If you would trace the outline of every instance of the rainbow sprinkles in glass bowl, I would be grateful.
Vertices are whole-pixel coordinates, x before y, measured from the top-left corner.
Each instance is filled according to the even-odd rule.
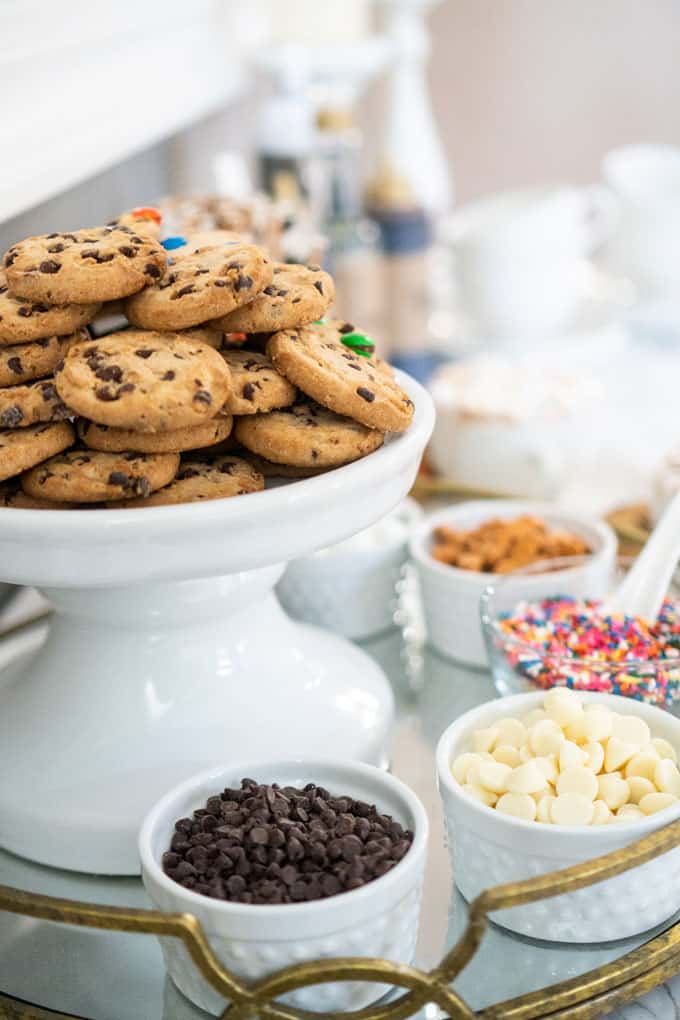
[[[532,689],[548,689],[556,686],[621,695],[661,707],[680,709],[680,598],[674,590],[667,594],[657,619],[652,624],[638,617],[602,612],[602,599],[586,597],[581,598],[559,594],[531,602],[518,600],[508,609],[509,590],[503,592],[504,582],[487,588],[482,599],[482,620],[486,643],[497,689],[503,694]]]

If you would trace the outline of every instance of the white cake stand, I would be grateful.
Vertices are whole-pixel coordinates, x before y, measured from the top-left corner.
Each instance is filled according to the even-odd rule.
[[[13,662],[0,675],[0,845],[31,860],[68,869],[111,874],[138,874],[136,836],[142,817],[157,798],[178,781],[213,764],[239,759],[330,755],[384,763],[393,709],[391,690],[381,670],[365,654],[341,638],[288,619],[272,592],[286,561],[352,535],[386,514],[408,492],[433,425],[434,411],[429,395],[409,377],[400,378],[417,406],[412,427],[363,460],[323,475],[239,498],[163,508],[77,511],[0,510],[0,580],[39,587],[56,609],[46,642],[34,653]]]

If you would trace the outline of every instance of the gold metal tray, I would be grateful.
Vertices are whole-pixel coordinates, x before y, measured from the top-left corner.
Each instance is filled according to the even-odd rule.
[[[231,1002],[222,1015],[222,1020],[311,1020],[316,1017],[334,1020],[347,1016],[359,1020],[406,1020],[428,1004],[437,1005],[448,1018],[471,1018],[478,1016],[508,1020],[530,1020],[534,1018],[595,1018],[651,989],[680,970],[680,922],[639,949],[605,967],[520,998],[495,1004],[476,1014],[449,985],[475,955],[489,922],[488,913],[581,889],[639,866],[676,846],[680,840],[680,820],[672,824],[625,849],[564,870],[519,883],[495,887],[481,894],[471,905],[466,932],[436,967],[428,972],[380,959],[352,958],[306,962],[289,967],[250,985],[224,969],[213,953],[198,921],[192,915],[105,906],[44,896],[0,886],[0,909],[28,917],[90,928],[180,938],[195,965],[212,987]],[[303,1011],[276,1004],[275,999],[297,988],[326,982],[350,980],[391,984],[405,990],[396,1001],[348,1013],[320,1013]],[[10,1000],[0,1001],[0,1016],[11,1020],[54,1015]]]
[[[680,840],[679,820],[626,849],[553,874],[487,890],[466,910],[461,900],[457,923],[441,961],[433,967],[397,965],[386,960],[357,958],[300,963],[251,985],[225,970],[213,954],[197,920],[188,914],[166,914],[145,908],[140,882],[131,879],[109,880],[52,871],[0,852],[0,1020],[103,1020],[94,1006],[68,1005],[54,993],[65,959],[49,959],[89,933],[97,947],[89,962],[76,961],[77,978],[90,990],[103,980],[115,940],[135,938],[127,960],[150,959],[163,978],[156,940],[138,937],[159,935],[181,939],[202,976],[232,1004],[223,1013],[224,1020],[300,1020],[352,1018],[356,1020],[391,1020],[483,1017],[507,1020],[591,1020],[633,1000],[680,973],[680,921],[629,944],[582,955],[579,967],[554,967],[549,963],[571,950],[512,937],[489,922],[489,913],[583,888],[637,866],[673,848]],[[433,823],[424,910],[425,933],[442,926],[448,915],[446,902],[451,886],[434,778],[433,747],[442,728],[454,716],[494,695],[488,674],[457,667],[393,633],[364,646],[390,674],[398,703],[395,769],[425,801]],[[343,979],[390,984],[397,989],[392,997],[358,1012],[335,1014],[298,1011],[274,1001],[294,988]],[[205,1016],[179,998],[166,979],[163,995],[177,998],[138,1012],[134,1002],[118,1012],[116,999],[135,994],[109,977],[113,997],[107,1002],[106,1019],[132,1016],[136,1020],[172,1020]],[[494,944],[492,967],[514,969],[507,948],[512,946],[516,963],[523,960],[532,979],[509,982],[495,1003],[487,986],[480,1000],[479,985],[490,985],[489,945]],[[20,986],[13,978],[16,961],[2,962],[8,947],[20,954],[27,979]],[[418,958],[435,961],[443,950],[438,936]],[[53,921],[62,925],[51,943],[43,935]],[[566,975],[570,975],[547,987],[539,987],[542,980]],[[12,630],[13,639],[25,636],[21,625]],[[50,969],[48,980],[37,981],[40,971]],[[115,897],[108,886],[117,881]]]

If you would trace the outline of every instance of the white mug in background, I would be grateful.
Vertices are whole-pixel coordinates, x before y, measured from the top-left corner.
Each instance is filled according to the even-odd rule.
[[[680,147],[660,144],[642,144],[626,146],[609,152],[602,162],[602,177],[619,205],[618,223],[603,251],[603,258],[608,269],[615,274],[628,277],[644,294],[663,294],[680,288]]]
[[[501,338],[561,330],[574,317],[587,291],[588,269],[584,261],[609,234],[616,218],[615,201],[606,189],[595,186],[585,189],[567,187],[536,189],[500,193],[463,206],[451,219],[446,234],[455,254],[459,294],[464,310],[486,336]]]
[[[540,499],[550,499],[556,496],[564,479],[565,464],[557,443],[552,442],[550,436],[541,434],[534,421],[519,421],[466,418],[451,410],[448,414],[438,409],[438,421],[430,443],[430,458],[437,471],[446,478],[454,481],[467,489],[484,493]]]

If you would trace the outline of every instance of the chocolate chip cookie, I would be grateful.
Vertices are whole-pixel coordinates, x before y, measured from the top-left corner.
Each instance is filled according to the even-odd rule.
[[[254,299],[260,291],[270,283],[272,278],[272,265],[263,252],[254,246],[238,243],[228,245],[205,248],[177,258],[159,281],[126,301],[126,314],[132,325],[159,330],[172,330],[188,328],[218,317]]]
[[[162,218],[161,211],[155,207],[138,207],[124,212],[114,220],[106,225],[111,226],[124,226],[132,228],[137,233],[148,234],[156,240],[160,238]]]
[[[147,453],[164,452],[180,452],[199,449],[220,443],[231,434],[233,420],[231,416],[220,412],[216,417],[200,425],[192,427],[153,433],[114,428],[81,419],[77,423],[78,436],[86,446],[92,449],[114,452],[135,451]],[[0,408],[1,402],[2,391],[0,391]]]
[[[272,332],[309,324],[321,317],[334,300],[335,290],[332,277],[318,267],[279,263],[274,265],[272,282],[250,303],[214,321],[213,325],[226,331],[241,331],[246,333],[263,332]]]
[[[288,406],[294,402],[297,394],[296,388],[282,375],[276,370],[270,359],[265,356],[254,352],[238,351],[223,351],[222,355],[231,372],[232,390],[224,408],[227,413],[235,415],[248,415]]]
[[[342,334],[335,322],[282,331],[272,335],[267,345],[267,353],[278,370],[310,397],[339,414],[348,416],[370,428],[394,432],[404,431],[411,423],[414,407],[407,393],[383,371],[378,370],[371,358],[365,358],[346,347],[341,340]]]
[[[220,351],[240,350],[250,338],[243,332],[228,332],[210,327],[208,323],[204,325],[190,328],[176,333],[178,336],[193,340],[198,340]]]
[[[258,471],[266,478],[293,479],[298,480],[316,476],[330,469],[324,467],[298,467],[286,464],[278,464],[268,460],[248,450],[239,447],[242,456]]]
[[[311,401],[303,401],[285,409],[239,418],[236,423],[234,433],[237,440],[247,449],[272,462],[301,467],[333,467],[348,463],[371,453],[382,445],[385,436],[379,431],[370,429],[351,419],[339,415]]]
[[[42,422],[61,421],[73,415],[58,395],[53,378],[27,384],[0,389],[0,428],[22,428]]]
[[[5,255],[3,263],[11,293],[27,300],[57,304],[86,304],[122,298],[134,293],[161,278],[167,262],[166,252],[150,235],[138,233],[131,227],[114,225],[82,230],[31,237],[11,247]]]
[[[133,329],[109,335],[98,340],[77,344],[69,350],[62,367],[55,375],[58,392],[67,405],[80,415],[100,424],[136,431],[153,432],[198,426],[213,418],[223,406],[230,392],[230,372],[222,356],[207,345],[159,333]]]
[[[61,502],[89,503],[133,498],[147,495],[167,484],[175,475],[179,465],[179,453],[144,454],[135,452],[115,453],[75,449],[53,457],[29,471],[22,477],[22,487],[29,496]]]
[[[8,347],[0,347],[0,387],[12,386],[45,376],[52,372],[65,356],[70,347],[77,342],[89,340],[89,332],[82,330],[68,336],[44,338],[25,344]]]
[[[55,501],[45,500],[30,496],[23,491],[19,478],[14,478],[0,484],[0,507],[22,509],[71,509],[74,504],[59,503]]]
[[[30,302],[15,297],[10,293],[5,272],[0,268],[0,345],[16,345],[39,339],[69,334],[90,322],[101,308],[98,302],[82,305],[51,305],[44,302]]]
[[[250,493],[264,489],[264,477],[244,460],[230,455],[221,455],[213,458],[203,458],[199,460],[188,458],[183,460],[174,480],[168,485],[144,499],[136,499],[126,502],[125,506],[134,507],[161,506],[226,498]]]
[[[21,429],[0,429],[0,481],[10,478],[56,454],[72,445],[75,439],[75,432],[70,423],[66,422],[38,424]]]

